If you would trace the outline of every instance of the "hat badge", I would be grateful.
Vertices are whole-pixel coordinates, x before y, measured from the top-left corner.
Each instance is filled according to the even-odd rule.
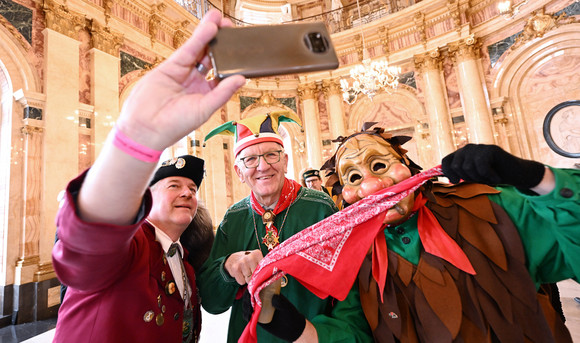
[[[186,162],[184,158],[178,158],[176,163],[175,166],[178,169],[182,169],[186,164]]]

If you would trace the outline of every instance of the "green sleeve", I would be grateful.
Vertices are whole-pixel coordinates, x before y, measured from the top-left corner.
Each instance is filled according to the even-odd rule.
[[[329,343],[342,342],[373,342],[371,330],[366,319],[361,306],[357,282],[356,281],[354,287],[343,301],[337,302],[329,316],[325,315],[317,315],[309,321],[316,327],[318,338],[320,343],[329,342]]]
[[[536,284],[551,283],[570,278],[579,281],[580,266],[578,259],[580,252],[580,170],[550,168],[554,173],[556,181],[556,187],[551,193],[544,195],[537,195],[525,194],[512,187],[498,187],[501,193],[489,196],[491,200],[503,207],[510,217],[519,231],[526,255],[528,269],[532,278]]]
[[[249,245],[245,242],[254,236],[248,236],[247,232],[254,233],[245,229],[243,223],[248,221],[238,220],[240,216],[233,216],[226,212],[224,219],[217,230],[215,240],[208,258],[198,273],[196,282],[198,286],[202,305],[207,312],[213,314],[223,313],[231,307],[240,287],[236,280],[228,274],[224,267],[224,263],[229,255],[238,251],[249,250],[244,245]]]

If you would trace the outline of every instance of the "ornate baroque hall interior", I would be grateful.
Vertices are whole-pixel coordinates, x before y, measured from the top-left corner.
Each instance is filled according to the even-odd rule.
[[[299,171],[309,166],[319,167],[333,155],[336,144],[331,140],[358,131],[364,122],[377,122],[391,133],[413,137],[405,146],[413,160],[426,169],[438,165],[443,157],[468,143],[496,144],[514,155],[562,168],[580,168],[580,47],[580,1],[569,0],[359,0],[287,0],[0,0],[0,199],[0,328],[55,318],[59,307],[59,282],[52,267],[51,255],[56,229],[57,198],[70,179],[92,165],[135,82],[171,54],[190,35],[205,12],[215,7],[239,26],[324,21],[340,62],[336,70],[250,79],[208,122],[163,153],[161,160],[188,153],[206,159],[206,178],[198,195],[211,212],[214,227],[219,224],[228,207],[250,194],[249,189],[238,181],[233,166],[233,138],[216,136],[203,145],[203,139],[210,130],[225,122],[279,110],[290,110],[302,120],[304,130],[283,123],[281,131],[289,158],[288,177],[298,181]],[[342,79],[352,85],[351,69],[366,59],[387,62],[398,69],[397,89],[380,89],[372,98],[361,93],[354,101],[343,101]],[[580,294],[579,284],[568,280],[562,284],[562,299],[573,338],[580,343],[580,306],[572,299]]]

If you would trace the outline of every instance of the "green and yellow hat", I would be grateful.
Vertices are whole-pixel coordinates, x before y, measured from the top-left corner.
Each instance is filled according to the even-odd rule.
[[[234,151],[234,158],[245,148],[252,145],[264,142],[275,142],[283,146],[283,142],[281,137],[278,132],[278,128],[281,122],[293,122],[302,127],[301,121],[296,115],[289,111],[277,111],[266,114],[258,115],[241,120],[228,122],[217,127],[208,133],[204,140],[204,145],[207,140],[218,134],[234,136],[235,140]]]

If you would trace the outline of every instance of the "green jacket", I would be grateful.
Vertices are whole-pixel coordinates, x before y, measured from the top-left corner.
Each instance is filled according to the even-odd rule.
[[[556,187],[551,193],[544,195],[537,195],[525,194],[513,187],[497,187],[501,192],[489,195],[490,199],[502,207],[510,217],[517,229],[523,244],[526,257],[526,262],[530,275],[537,286],[546,283],[552,283],[570,278],[579,281],[580,269],[578,262],[580,251],[580,170],[572,169],[552,169],[556,178]],[[388,247],[402,257],[416,265],[419,261],[419,255],[422,248],[418,235],[415,216],[399,226],[401,234],[394,230],[385,230]]]
[[[206,311],[213,314],[223,313],[231,307],[231,315],[228,330],[228,342],[236,342],[241,334],[247,323],[242,316],[242,301],[235,298],[241,287],[224,269],[224,261],[232,253],[260,248],[264,256],[268,253],[266,246],[261,243],[265,230],[261,217],[251,209],[249,196],[234,205],[228,210],[217,231],[215,241],[208,259],[199,272],[197,280],[203,306]],[[372,342],[370,330],[361,307],[358,289],[355,285],[345,300],[340,302],[332,298],[321,299],[314,295],[292,277],[288,275],[288,284],[280,291],[316,328],[320,342]],[[299,192],[295,201],[290,207],[277,215],[274,224],[278,228],[281,242],[298,232],[336,212],[337,208],[329,197],[323,193],[302,187]],[[257,333],[259,342],[282,342],[258,326]]]

